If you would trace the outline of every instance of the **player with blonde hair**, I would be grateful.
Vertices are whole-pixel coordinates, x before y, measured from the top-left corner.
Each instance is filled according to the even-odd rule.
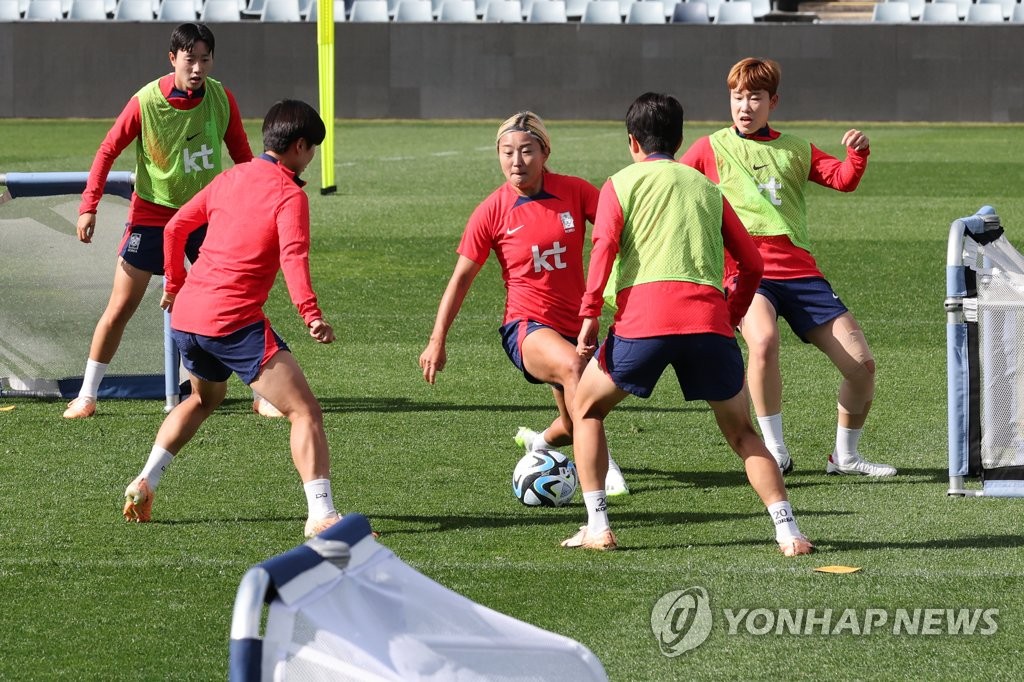
[[[446,337],[477,274],[493,250],[500,264],[507,295],[500,334],[509,359],[531,384],[547,383],[551,388],[559,414],[540,434],[521,426],[515,440],[529,452],[572,444],[572,419],[569,411],[584,363],[575,353],[575,339],[580,329],[579,305],[584,290],[583,253],[587,221],[593,223],[599,190],[582,178],[554,173],[547,168],[552,143],[542,120],[533,112],[522,110],[499,124],[496,141],[499,163],[506,180],[472,214],[461,238],[455,268],[440,302],[430,339],[419,359],[424,379],[432,385],[447,363]],[[605,484],[615,494],[629,493],[620,471],[614,465]]]

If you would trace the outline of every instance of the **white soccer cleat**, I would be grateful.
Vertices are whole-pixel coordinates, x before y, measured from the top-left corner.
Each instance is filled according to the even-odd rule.
[[[252,408],[254,412],[264,417],[271,418],[279,418],[284,417],[284,414],[270,402],[264,398],[258,396],[254,399]]]
[[[96,398],[78,397],[68,403],[66,409],[63,414],[63,418],[68,419],[82,419],[92,417],[96,411]]]
[[[529,427],[520,426],[514,438],[515,443],[529,452],[533,450],[533,444],[540,434],[528,428]]]
[[[590,533],[587,526],[585,525],[580,527],[579,531],[573,536],[561,542],[560,545],[567,548],[579,548],[596,550],[601,551],[611,551],[616,550],[618,546],[616,537],[610,528],[597,533]]]
[[[329,514],[325,517],[318,519],[314,519],[310,518],[306,521],[304,529],[304,535],[307,539],[315,536],[326,530],[340,521],[342,517],[335,511]]]
[[[781,473],[784,475],[788,474],[793,471],[794,466],[793,461],[786,447],[784,446],[779,446],[777,452],[769,448],[769,450],[779,467]]]
[[[605,482],[605,490],[606,496],[618,496],[629,495],[630,492],[619,467],[615,461],[609,457],[609,466]]]
[[[787,557],[811,554],[814,550],[814,545],[805,537],[801,535],[780,540],[776,539],[780,551]]]
[[[897,472],[895,468],[889,465],[869,462],[859,457],[854,461],[850,463],[840,465],[835,460],[835,454],[833,453],[828,460],[826,468],[826,473],[830,475],[856,475],[872,477],[888,477],[895,476]]]

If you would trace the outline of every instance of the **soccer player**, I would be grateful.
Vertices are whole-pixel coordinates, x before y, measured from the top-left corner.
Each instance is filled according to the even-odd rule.
[[[63,415],[70,420],[94,416],[99,386],[120,343],[125,328],[143,298],[151,277],[164,274],[162,229],[178,208],[222,170],[222,141],[235,164],[252,160],[252,153],[233,94],[209,75],[213,67],[215,40],[212,31],[203,24],[187,23],[177,26],[171,34],[169,58],[172,72],[142,87],[128,102],[100,145],[92,164],[79,209],[77,236],[84,243],[90,243],[95,230],[97,209],[112,164],[132,142],[136,148],[136,180],[109,301],[94,331],[79,396],[69,403]],[[185,255],[194,262],[205,232],[197,231],[187,246]]]
[[[723,194],[705,176],[673,160],[683,140],[683,108],[673,96],[648,92],[635,99],[625,115],[629,151],[634,163],[612,176],[602,187],[592,239],[593,247],[580,314],[584,318],[578,341],[577,354],[592,358],[581,377],[573,405],[576,465],[589,521],[576,534],[561,543],[564,547],[614,551],[619,543],[610,527],[604,491],[600,488],[608,462],[604,418],[630,394],[647,399],[664,371],[671,364],[685,399],[707,401],[728,444],[742,458],[748,480],[765,505],[775,526],[775,540],[786,557],[810,553],[814,547],[798,530],[779,469],[752,425],[744,385],[743,358],[733,331],[749,305],[761,275],[762,261],[753,243]],[[606,287],[615,297],[617,308],[611,329],[596,355],[599,321]],[[722,285],[725,250],[735,259],[737,274],[727,297]]]
[[[587,221],[593,222],[599,190],[581,178],[553,173],[546,166],[551,151],[550,138],[542,120],[534,112],[524,111],[511,116],[498,127],[496,143],[500,167],[507,180],[473,211],[457,250],[459,257],[441,301],[429,342],[419,359],[425,381],[433,384],[447,362],[446,337],[473,282],[493,249],[498,260],[507,292],[503,323],[499,331],[508,357],[530,384],[549,383],[559,414],[541,434],[522,427],[514,438],[527,452],[570,445],[573,440],[569,410],[584,363],[575,353],[575,339],[582,323],[577,313],[584,286],[583,253]],[[629,493],[619,468],[612,463],[606,483],[611,495]]]
[[[167,276],[161,307],[171,311],[172,335],[191,378],[192,394],[169,413],[160,428],[144,469],[126,488],[123,515],[128,521],[149,522],[155,491],[168,464],[224,399],[228,379],[233,372],[277,406],[291,422],[291,454],[304,486],[309,511],[304,533],[309,538],[334,524],[340,517],[334,506],[329,477],[329,454],[321,409],[292,353],[271,327],[262,309],[279,271],[283,272],[288,291],[311,335],[319,343],[330,343],[335,339],[332,327],[325,321],[312,288],[309,269],[310,228],[308,199],[298,176],[308,166],[325,135],[325,125],[315,110],[303,101],[285,100],[272,105],[263,122],[264,154],[220,174],[177,212],[164,229],[164,252]],[[208,224],[202,257],[186,273],[183,256],[193,235]]]
[[[783,437],[779,318],[784,317],[797,337],[821,350],[841,373],[835,446],[826,463],[826,473],[887,477],[897,474],[893,466],[865,461],[857,448],[874,395],[875,362],[862,329],[824,277],[811,254],[805,198],[807,181],[844,192],[856,190],[868,164],[869,140],[860,130],[850,129],[841,137],[848,151],[843,162],[802,139],[771,129],[769,119],[779,100],[780,66],[772,60],[747,58],[735,64],[727,76],[733,125],[696,141],[681,159],[719,185],[756,243],[765,264],[762,282],[740,326],[749,351],[748,386],[762,435],[784,474],[794,466]],[[725,278],[735,276],[730,267]]]

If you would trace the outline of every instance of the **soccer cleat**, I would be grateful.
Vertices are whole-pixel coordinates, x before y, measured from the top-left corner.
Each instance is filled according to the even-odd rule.
[[[869,462],[859,457],[854,462],[840,465],[834,461],[835,453],[829,456],[826,468],[826,473],[830,475],[858,475],[872,477],[890,477],[896,475],[897,471],[894,467],[886,464],[881,464]]]
[[[342,517],[335,511],[320,519],[316,519],[308,518],[305,524],[304,533],[306,538],[311,538],[319,534],[339,522]]]
[[[526,452],[530,452],[532,449],[532,445],[535,440],[540,434],[526,427],[520,426],[514,438],[514,440],[517,445],[524,448]]]
[[[254,412],[264,417],[271,418],[277,418],[284,417],[284,414],[277,408],[267,400],[261,397],[256,397],[253,402],[252,408]]]
[[[317,520],[311,519],[307,519],[304,530],[304,534],[307,539],[314,537],[318,535],[342,520],[343,517],[334,511],[327,516]],[[380,537],[379,533],[371,530],[371,536],[375,539]]]
[[[151,511],[155,493],[151,489],[145,478],[139,477],[130,483],[125,491],[125,504],[123,510],[123,516],[127,521],[140,523],[149,522],[151,518]]]
[[[776,461],[782,474],[786,475],[792,472],[794,468],[794,463],[786,448],[781,448],[782,452],[779,454],[772,452],[773,457]]]
[[[69,402],[66,409],[63,413],[63,418],[68,419],[82,419],[91,417],[95,414],[96,408],[96,398],[78,397]]]
[[[629,495],[630,492],[619,467],[615,461],[609,457],[609,466],[605,483],[605,492],[607,497]]]
[[[801,535],[777,541],[779,549],[786,557],[811,554],[814,550],[814,545],[805,537]]]
[[[616,537],[610,528],[595,534],[588,533],[588,526],[584,525],[580,529],[574,536],[560,543],[562,547],[571,548],[580,548],[607,551],[615,550],[618,546]]]

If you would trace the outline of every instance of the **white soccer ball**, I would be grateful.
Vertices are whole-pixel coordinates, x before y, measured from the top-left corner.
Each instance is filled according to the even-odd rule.
[[[518,461],[513,473],[512,480],[513,493],[519,501],[528,506],[537,506],[560,507],[570,502],[576,490],[578,481],[576,469],[574,463],[561,453],[554,450],[530,451]]]

